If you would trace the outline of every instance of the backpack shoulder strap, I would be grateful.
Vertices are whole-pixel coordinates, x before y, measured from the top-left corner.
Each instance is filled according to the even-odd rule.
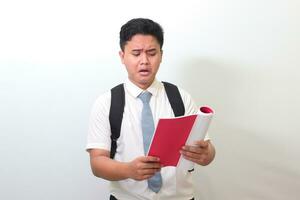
[[[124,109],[125,105],[125,93],[123,84],[120,84],[111,89],[111,103],[109,115],[109,119],[111,130],[111,143],[110,158],[114,158],[115,152],[116,154],[117,144],[117,139],[119,138],[123,116]]]
[[[181,116],[185,114],[185,109],[184,104],[177,86],[173,84],[166,82],[162,82],[164,85],[168,99],[170,103],[173,110],[175,116]]]

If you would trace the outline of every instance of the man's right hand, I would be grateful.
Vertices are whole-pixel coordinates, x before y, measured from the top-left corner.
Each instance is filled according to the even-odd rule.
[[[141,156],[128,163],[129,177],[135,180],[139,181],[148,179],[153,176],[156,172],[160,171],[161,167],[162,167],[159,161],[159,158],[150,156]]]
[[[160,163],[159,158],[148,156],[144,156],[138,157],[130,162],[120,162],[110,158],[110,152],[106,150],[100,149],[89,149],[91,167],[94,175],[101,178],[112,181],[117,181],[126,179],[130,178],[139,181],[143,180],[148,179],[153,176],[156,172],[160,171],[161,167],[162,167]]]

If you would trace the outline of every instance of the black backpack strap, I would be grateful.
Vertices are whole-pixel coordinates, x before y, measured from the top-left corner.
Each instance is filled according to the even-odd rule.
[[[177,86],[173,84],[166,82],[162,82],[164,85],[167,96],[173,110],[175,116],[181,116],[185,114],[185,109],[184,104]]]
[[[119,138],[123,116],[124,109],[125,105],[125,93],[123,84],[120,84],[111,89],[111,104],[110,108],[109,119],[111,130],[111,143],[110,158],[114,158],[115,152],[116,154],[117,144],[117,139]]]

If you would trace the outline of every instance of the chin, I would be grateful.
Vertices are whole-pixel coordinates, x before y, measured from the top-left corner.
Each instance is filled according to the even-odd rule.
[[[143,86],[143,89],[145,89],[151,85],[153,83],[149,80],[142,80],[137,83],[141,86]]]

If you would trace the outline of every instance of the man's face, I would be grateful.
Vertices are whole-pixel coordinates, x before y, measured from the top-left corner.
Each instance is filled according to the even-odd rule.
[[[119,54],[123,64],[125,65],[128,73],[128,77],[134,84],[143,89],[148,88],[152,83],[155,78],[157,72],[162,59],[162,53],[160,49],[160,46],[156,38],[150,35],[137,34],[132,37],[130,41],[127,42],[124,48],[124,51],[120,51]]]

